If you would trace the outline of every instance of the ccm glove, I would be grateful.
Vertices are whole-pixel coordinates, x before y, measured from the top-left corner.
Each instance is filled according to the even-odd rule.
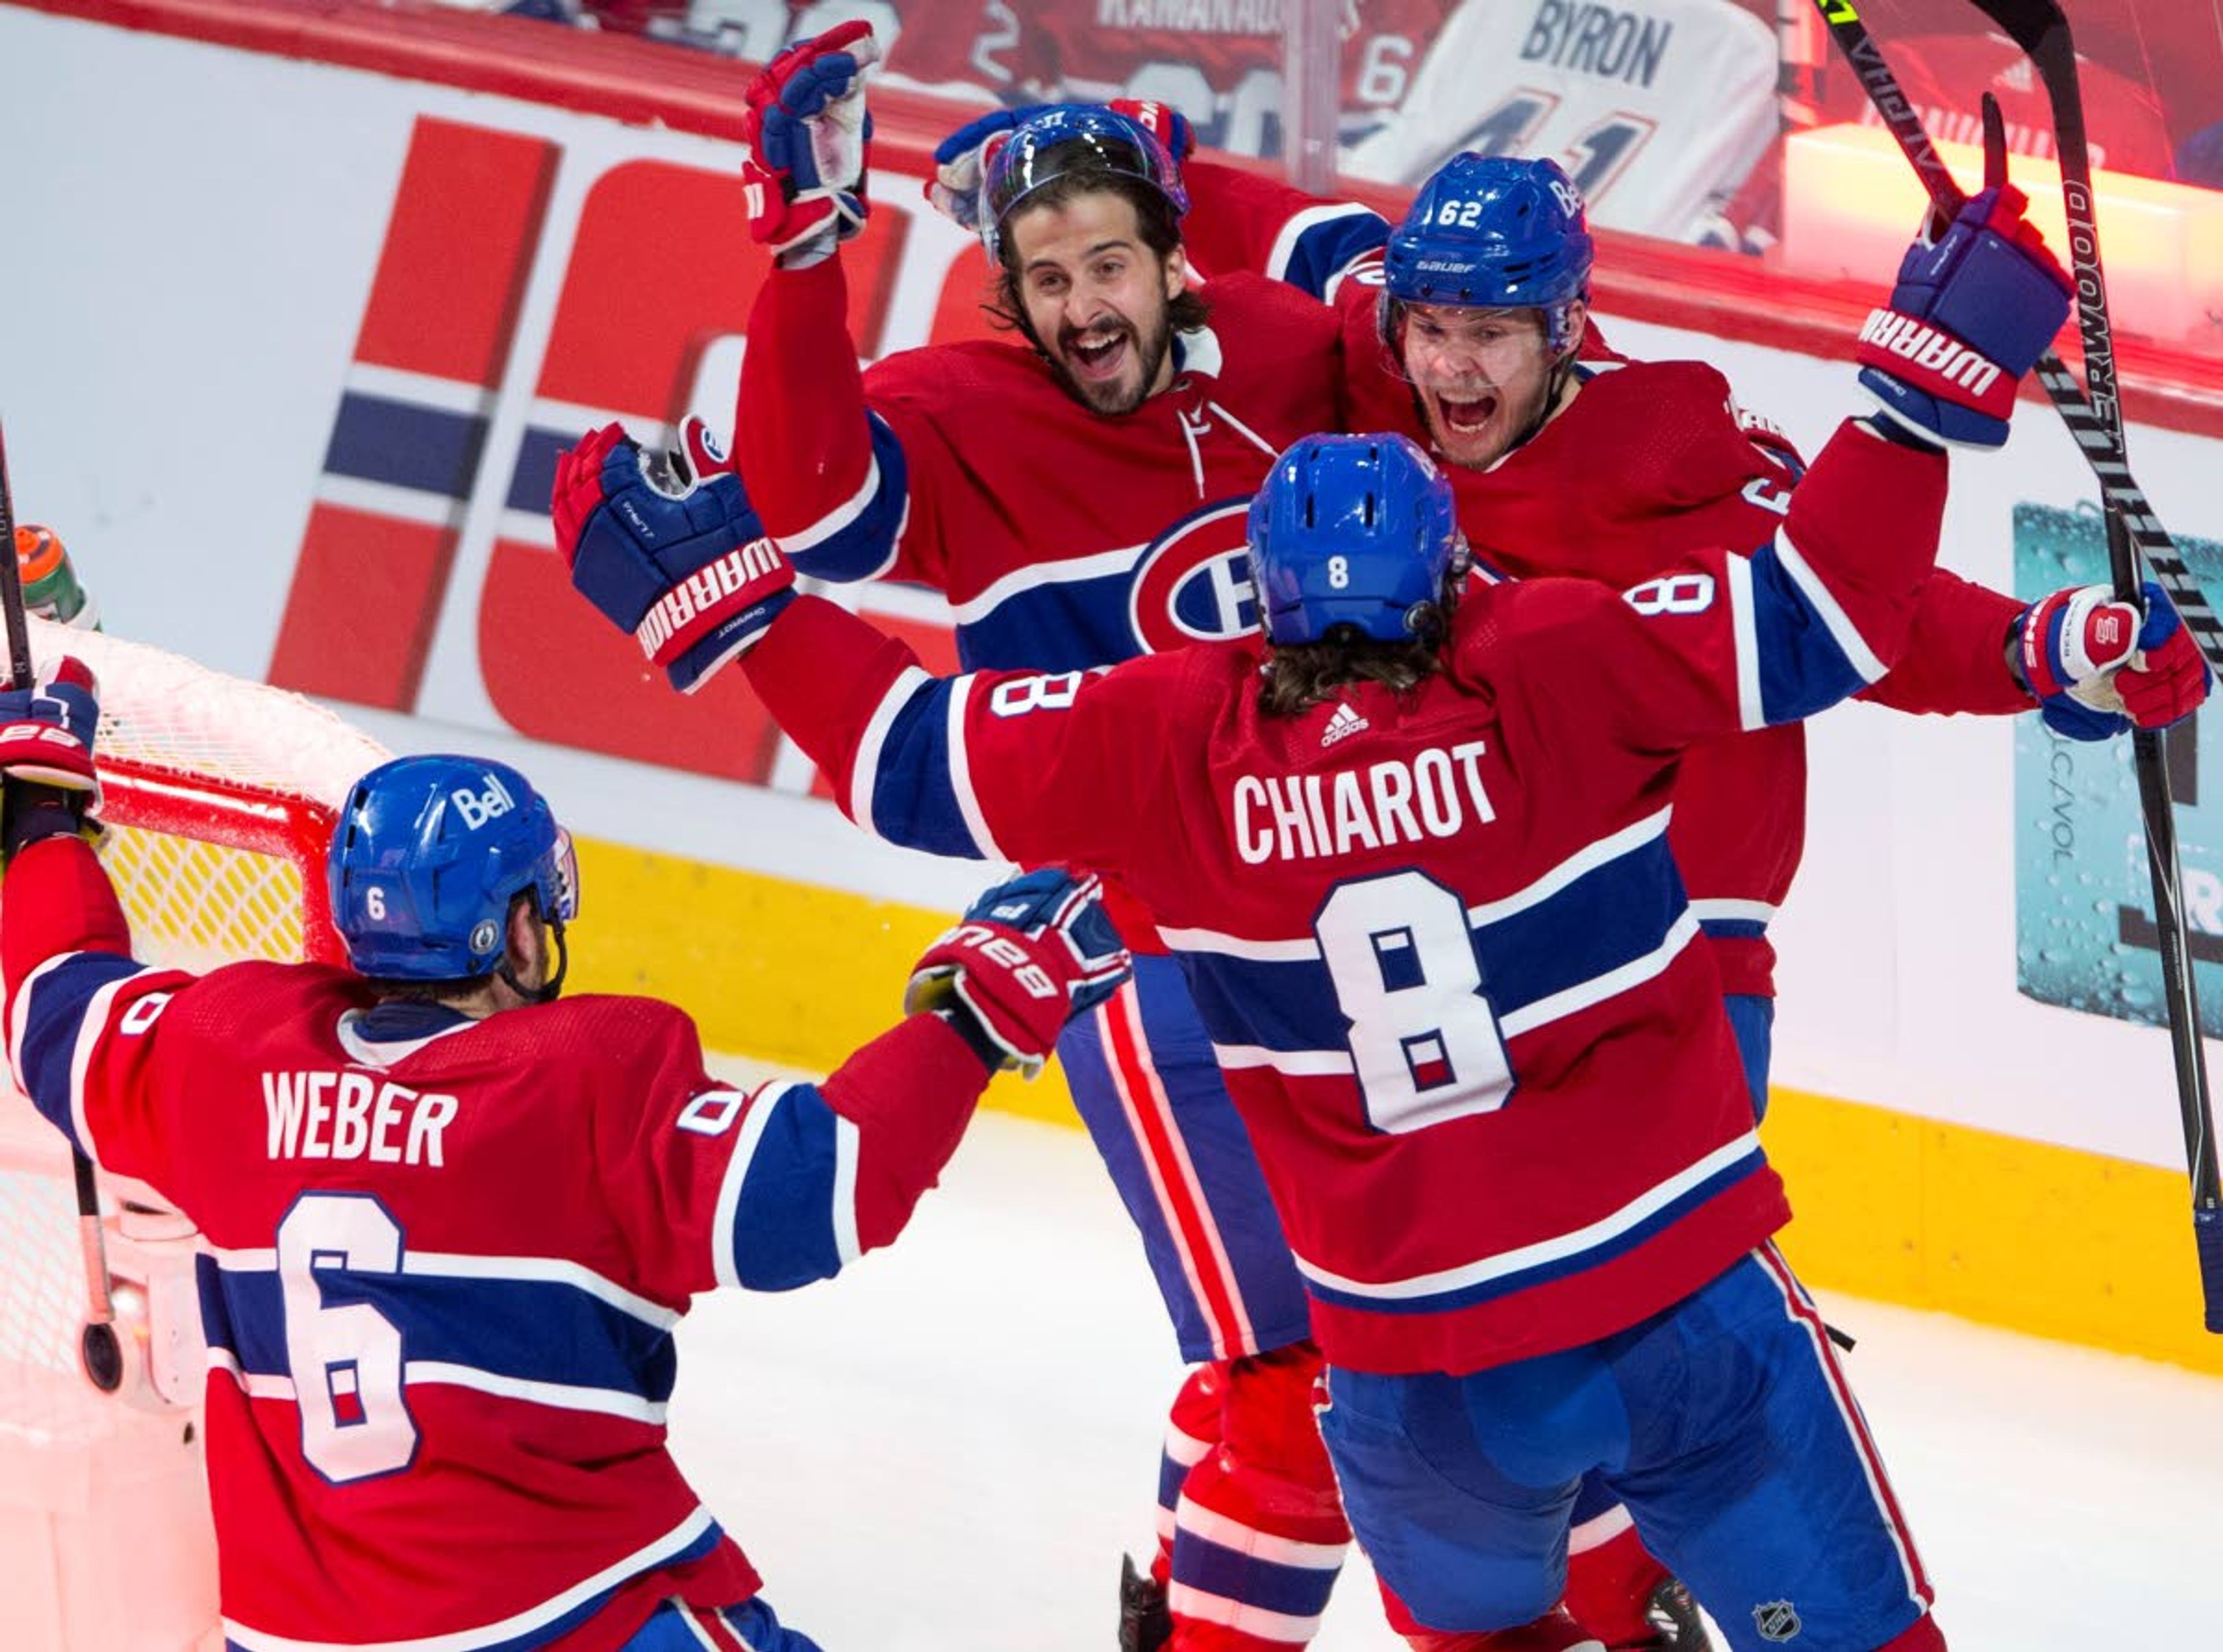
[[[2150,581],[2143,587],[2146,612],[2115,598],[2110,587],[2094,585],[2058,591],[2031,605],[2016,622],[2014,642],[2016,663],[2050,727],[2065,738],[2098,741],[2137,728],[2158,729],[2174,725],[2199,707],[2212,688],[2212,674],[2164,590]]]
[[[759,521],[706,427],[691,417],[683,426],[683,451],[645,450],[614,424],[595,430],[559,458],[551,502],[556,537],[577,590],[614,625],[634,636],[649,662],[664,669],[675,688],[691,694],[717,669],[750,648],[793,597],[794,571]]]
[[[1993,449],[2004,444],[2019,380],[2044,353],[2067,318],[2075,286],[2023,215],[2028,201],[2018,188],[2002,183],[1973,197],[1934,242],[1926,236],[1909,248],[1887,305],[1873,311],[1859,334],[1860,383],[1878,399],[1882,416],[1900,429],[1930,443]]]
[[[879,47],[868,24],[854,21],[797,42],[778,53],[746,87],[743,133],[748,149],[742,166],[753,236],[787,264],[816,263],[832,252],[836,241],[859,234],[870,209],[866,191],[872,127],[863,92],[863,71],[879,58]]]
[[[1131,958],[1099,903],[1100,878],[1079,879],[1055,868],[1025,874],[988,890],[967,910],[960,924],[940,937],[922,958],[909,982],[904,1006],[906,1014],[936,1011],[968,1015],[992,1048],[1001,1054],[1000,1066],[1031,1077],[1039,1072],[1068,1019],[1106,999],[1131,972]]]

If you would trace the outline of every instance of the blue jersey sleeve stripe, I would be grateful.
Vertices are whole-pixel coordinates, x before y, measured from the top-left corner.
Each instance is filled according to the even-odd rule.
[[[868,813],[853,813],[853,818],[890,842],[945,857],[1000,859],[982,824],[961,740],[961,727],[973,678],[935,679],[921,676],[918,684],[896,710],[873,760]],[[905,679],[900,680],[883,707],[900,695]],[[861,749],[857,767],[865,766]],[[853,795],[859,783],[853,775]]]
[[[1267,260],[1266,275],[1295,286],[1324,302],[1332,300],[1338,286],[1359,258],[1386,245],[1389,233],[1388,222],[1367,207],[1353,203],[1329,203],[1310,207],[1294,215],[1282,228]]]
[[[970,675],[958,678],[950,686],[947,737],[950,753],[949,768],[952,789],[978,854],[990,860],[1010,859],[997,845],[973,780],[967,723],[969,701],[978,680]]]
[[[901,446],[892,431],[877,414],[869,414],[872,457],[859,491],[805,529],[778,537],[782,549],[801,574],[835,583],[857,582],[883,576],[895,565],[902,529],[909,516],[907,465]]]
[[[773,1083],[758,1090],[750,1098],[739,1136],[722,1178],[714,1215],[711,1238],[715,1275],[721,1287],[738,1288],[742,1282],[737,1270],[733,1238],[737,1227],[740,1203],[750,1165],[762,1139],[767,1121],[790,1085]]]
[[[731,1225],[732,1273],[742,1287],[761,1291],[789,1290],[834,1275],[843,1264],[834,1203],[840,1169],[839,1118],[813,1086],[793,1084],[752,1110],[753,1134]]]
[[[853,821],[869,830],[872,828],[878,773],[890,736],[898,717],[915,697],[930,687],[933,680],[921,669],[911,667],[904,669],[870,718],[853,760],[847,811]]]
[[[1724,562],[1730,601],[1733,644],[1736,665],[1740,726],[1748,732],[1766,725],[1762,691],[1757,616],[1751,562],[1744,557],[1730,556]]]
[[[1779,569],[1788,590],[1798,596],[1829,633],[1829,639],[1863,682],[1873,682],[1884,675],[1883,660],[1880,660],[1825,582],[1807,561],[1786,529],[1776,529],[1776,539],[1754,554],[1754,574],[1764,579],[1772,569]]]
[[[857,1185],[860,1146],[860,1133],[853,1121],[835,1113],[834,1119],[834,1171],[831,1215],[837,1267],[845,1267],[862,1255],[863,1247],[860,1240]]]
[[[81,1153],[98,1157],[85,1112],[84,1084],[93,1051],[106,1028],[116,996],[128,980],[155,971],[127,956],[105,952],[77,952],[52,958],[32,973],[19,989],[11,1020],[9,1056],[18,1086],[49,1122],[69,1137]]]

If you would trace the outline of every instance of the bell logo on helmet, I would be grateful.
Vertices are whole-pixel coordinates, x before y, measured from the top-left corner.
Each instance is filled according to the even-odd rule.
[[[457,788],[450,795],[468,827],[475,832],[489,820],[508,813],[514,807],[514,801],[498,776],[489,773],[486,776],[487,786],[484,791],[475,794],[468,788]]]

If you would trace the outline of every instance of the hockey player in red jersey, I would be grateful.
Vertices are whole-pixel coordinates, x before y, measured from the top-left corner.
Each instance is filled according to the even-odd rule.
[[[98,712],[89,674],[72,659],[35,689],[0,694],[6,826],[4,962],[12,1071],[41,1114],[107,1168],[158,1186],[200,1227],[208,1457],[226,1645],[247,1652],[334,1652],[366,1646],[579,1652],[816,1652],[759,1595],[759,1576],[664,1449],[677,1324],[695,1293],[721,1285],[785,1291],[825,1277],[896,1237],[953,1151],[992,1071],[1041,1062],[1066,1018],[1111,989],[1124,960],[1088,884],[1045,871],[995,890],[921,961],[907,1017],[823,1082],[733,1089],[709,1076],[690,1018],[645,997],[557,997],[578,891],[569,839],[525,777],[504,764],[456,757],[406,757],[376,768],[354,788],[330,851],[332,913],[356,967],[241,963],[199,977],[135,962],[124,914],[85,834],[99,798],[91,747]]]
[[[1603,346],[1587,313],[1592,249],[1579,193],[1555,163],[1463,155],[1429,179],[1396,231],[1365,208],[1317,200],[1260,175],[1198,160],[1184,170],[1195,199],[1186,243],[1206,269],[1256,269],[1324,298],[1343,317],[1345,420],[1413,435],[1444,462],[1464,531],[1482,562],[1514,575],[1577,574],[1622,587],[1666,570],[1691,549],[1762,538],[1779,522],[1803,465],[1779,432],[1738,411],[1723,376],[1701,361],[1632,362]],[[1795,723],[1700,743],[1683,762],[1672,840],[1703,932],[1714,949],[1759,1110],[1765,1111],[1773,988],[1768,927],[1798,865],[1804,828],[1804,732]],[[2014,713],[2038,704],[2020,673],[2019,638],[2063,636],[2052,617],[2072,598],[2086,613],[2106,606],[2105,591],[2064,592],[2029,606],[1938,570],[1924,585],[1906,655],[1862,696],[1910,711]],[[1580,1505],[1570,1596],[1579,1615],[1615,1647],[1697,1645],[1696,1622],[1618,1510],[1588,1498]],[[962,223],[977,217],[984,160],[1029,111],[976,120],[939,148],[938,201]],[[2124,717],[2054,689],[2043,700],[2048,722],[2075,738],[2102,738],[2127,725]],[[1187,124],[1171,110],[1137,106],[1171,151],[1188,149]],[[2147,721],[2179,714],[2181,703],[2164,696],[2137,711]],[[2167,646],[2176,660],[2192,652],[2181,631]]]
[[[1122,876],[1180,956],[1281,1208],[1331,1369],[1325,1429],[1357,1531],[1424,1652],[1596,1647],[1558,1610],[1568,1520],[1584,1473],[1599,1472],[1742,1652],[1794,1637],[1822,1652],[1941,1648],[1928,1582],[1815,1310],[1766,1241],[1789,1214],[1761,1146],[1717,971],[1666,845],[1678,750],[1700,738],[1804,717],[1879,676],[1905,643],[1943,513],[1944,443],[1991,438],[2067,310],[2067,278],[2018,218],[2018,198],[1993,190],[1908,263],[1887,311],[1939,344],[1872,361],[1862,376],[1883,411],[1842,428],[1765,540],[1700,552],[1620,594],[1588,580],[1465,583],[1450,486],[1414,445],[1396,436],[1308,439],[1281,461],[1247,518],[1264,637],[1130,662],[1103,674],[983,671],[938,681],[857,618],[809,598],[786,603],[746,657],[752,682],[790,733],[825,765],[853,818],[894,840],[947,853],[1067,860]],[[2059,688],[2199,698],[2162,664],[2175,616],[2159,599],[2141,624],[2121,608],[2082,631]],[[559,467],[559,487],[582,497],[617,467],[602,453]],[[753,604],[780,597],[792,575],[765,567],[739,594]]]
[[[751,317],[739,396],[736,459],[762,523],[806,573],[828,580],[900,578],[939,588],[953,606],[963,664],[1074,671],[1254,630],[1256,617],[1244,569],[1244,511],[1281,447],[1337,421],[1337,317],[1288,285],[1237,273],[1198,290],[1181,247],[1179,170],[1143,128],[1106,110],[1063,110],[1012,137],[998,173],[998,206],[984,224],[1014,339],[905,351],[860,371],[847,324],[839,235],[864,215],[860,66],[872,51],[858,28],[834,31],[775,60],[751,89],[757,234],[778,255]],[[1060,1057],[1080,1111],[1139,1231],[1185,1358],[1200,1368],[1178,1400],[1161,1488],[1159,1585],[1170,1581],[1178,1652],[1285,1652],[1310,1640],[1349,1540],[1309,1408],[1315,1370],[1302,1290],[1255,1160],[1177,967],[1113,889],[1113,914],[1139,958],[1134,983],[1067,1036]],[[1128,1583],[1136,1636],[1167,1632],[1153,1588]]]

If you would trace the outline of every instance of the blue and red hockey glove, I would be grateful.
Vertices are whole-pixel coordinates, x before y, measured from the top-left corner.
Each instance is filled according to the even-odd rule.
[[[559,458],[551,499],[556,537],[576,589],[614,624],[633,636],[650,662],[664,669],[675,688],[691,694],[715,671],[753,645],[793,596],[794,572],[750,506],[740,483],[700,420],[690,418],[683,424],[683,452],[645,450],[614,424],[592,432]]]
[[[1099,902],[1100,880],[1042,868],[990,889],[923,956],[910,977],[904,1003],[905,1013],[963,1010],[1001,1056],[1001,1066],[1030,1078],[1039,1072],[1068,1020],[1108,998],[1131,971],[1131,958]]]
[[[1934,242],[1925,236],[1909,248],[1888,303],[1872,312],[1859,334],[1860,383],[1877,399],[1884,418],[1930,443],[1995,449],[2004,444],[2019,381],[2051,343],[2069,314],[2075,286],[2024,215],[2027,198],[2012,185],[2001,184],[1974,195]]]
[[[98,807],[101,790],[92,753],[99,715],[97,682],[90,668],[73,656],[62,656],[40,675],[29,688],[0,690],[0,776],[5,776],[4,798],[0,798],[0,849],[9,856],[41,837],[81,832],[88,812]]]
[[[2208,697],[2213,675],[2163,588],[2150,581],[2143,587],[2146,612],[2115,598],[2111,587],[2094,585],[2060,590],[2031,604],[2015,622],[2014,649],[2018,669],[2041,707],[2042,718],[2056,732],[2069,738],[2100,741],[2137,728],[2165,729],[2191,714]]]
[[[1031,104],[996,110],[975,118],[947,136],[934,150],[935,173],[925,183],[925,194],[935,209],[964,229],[979,234],[982,229],[981,192],[988,165],[994,154],[1018,127],[1054,108],[1088,105]],[[1103,105],[1148,129],[1177,161],[1186,160],[1196,147],[1193,130],[1187,118],[1169,105],[1156,101],[1121,98]]]
[[[872,124],[866,106],[862,72],[879,58],[879,46],[868,24],[854,21],[791,45],[777,54],[746,87],[743,132],[747,148],[742,166],[753,236],[787,264],[813,263],[831,253],[837,240],[859,234],[869,210],[867,187]]]

